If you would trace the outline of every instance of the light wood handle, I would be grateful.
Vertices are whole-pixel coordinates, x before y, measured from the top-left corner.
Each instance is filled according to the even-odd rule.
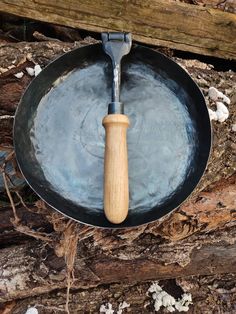
[[[128,164],[127,141],[126,137],[127,133],[127,129],[129,126],[129,120],[127,116],[123,114],[110,114],[105,116],[102,123],[105,129],[106,135],[104,169],[104,209],[107,219],[114,224],[118,224],[124,221],[128,214],[129,198],[128,173]]]

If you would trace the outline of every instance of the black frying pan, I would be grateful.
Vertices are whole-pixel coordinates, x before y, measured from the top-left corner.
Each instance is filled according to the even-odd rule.
[[[210,152],[211,142],[211,128],[207,108],[202,94],[189,75],[177,64],[165,56],[151,49],[135,45],[129,54],[122,59],[121,99],[125,104],[125,114],[129,117],[131,124],[128,134],[129,180],[129,213],[127,218],[121,225],[114,225],[107,220],[103,211],[103,172],[104,140],[105,132],[102,126],[102,119],[107,113],[107,106],[110,101],[111,81],[111,64],[109,58],[103,51],[101,44],[96,44],[74,50],[62,56],[47,66],[31,83],[22,98],[15,116],[14,133],[15,152],[21,170],[28,183],[40,197],[58,211],[80,222],[94,226],[115,228],[136,226],[156,220],[178,207],[193,191],[204,172]]]

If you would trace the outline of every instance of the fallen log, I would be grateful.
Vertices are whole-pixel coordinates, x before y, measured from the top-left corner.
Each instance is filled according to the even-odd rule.
[[[201,233],[212,232],[218,230],[224,230],[226,225],[236,220],[236,191],[235,187],[236,183],[236,175],[234,175],[227,180],[221,180],[212,188],[205,192],[199,193],[196,200],[188,201],[168,217],[164,218],[162,222],[149,224],[149,226],[146,230],[150,230],[154,234],[170,241],[177,241],[188,237],[196,233]],[[39,212],[36,206],[29,206],[28,210],[21,205],[17,207],[17,213],[21,221],[22,225],[27,225],[33,230],[38,230],[46,232],[52,232],[53,228],[52,224],[47,219],[47,215],[54,211],[51,208],[43,212]],[[12,224],[13,214],[12,208],[6,207],[1,209],[0,214],[0,247],[24,242],[30,238],[16,230]],[[96,237],[104,237],[104,242],[108,235],[107,231],[102,232],[91,228],[90,233]],[[140,230],[143,232],[142,226],[141,229],[137,228],[132,229],[132,235],[138,237]],[[131,231],[123,231],[123,235],[126,239]]]
[[[234,313],[236,298],[235,290],[236,282],[236,274],[221,275],[197,276],[186,278],[179,278],[176,280],[163,280],[158,283],[163,289],[177,300],[184,292],[191,293],[193,302],[189,309],[188,314],[203,313]],[[97,287],[84,290],[72,289],[71,294],[70,314],[98,313],[102,304],[110,303],[113,310],[117,311],[121,303],[125,301],[130,306],[121,313],[138,313],[147,314],[154,313],[154,301],[151,296],[147,291],[151,285],[151,281],[132,284],[121,284],[101,285]],[[4,313],[19,314],[25,313],[29,307],[36,308],[40,314],[65,313],[64,309],[66,296],[66,290],[61,290],[41,295],[7,303],[0,308]]]
[[[236,227],[229,227],[222,231],[209,234],[194,235],[186,239],[176,242],[167,242],[161,243],[160,237],[149,230],[143,230],[141,241],[140,233],[136,234],[138,238],[131,240],[118,235],[107,235],[103,240],[98,233],[89,230],[80,242],[75,263],[73,288],[80,289],[86,289],[103,284],[120,283],[133,283],[148,280],[156,280],[201,275],[206,275],[228,273],[236,273],[235,257],[236,247]],[[0,303],[16,299],[38,295],[58,289],[66,288],[67,284],[64,259],[55,255],[52,249],[44,244],[34,241],[29,243],[5,248],[0,251]],[[113,236],[117,241],[112,241]]]
[[[236,34],[236,16],[230,13],[205,7],[170,1],[160,1],[154,0],[144,1],[114,1],[108,0],[101,2],[95,2],[91,3],[83,0],[77,1],[69,1],[65,2],[60,0],[33,2],[29,0],[25,0],[20,2],[15,0],[1,0],[0,11],[37,20],[69,26],[97,32],[108,31],[121,31],[132,32],[134,40],[152,45],[165,46],[175,49],[224,58],[232,59],[236,59],[236,44],[235,40]]]

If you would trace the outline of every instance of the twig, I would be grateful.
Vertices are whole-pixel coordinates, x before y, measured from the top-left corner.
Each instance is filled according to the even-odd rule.
[[[12,222],[16,230],[19,232],[27,235],[33,237],[38,240],[46,241],[47,243],[51,243],[53,240],[49,237],[51,236],[44,233],[32,230],[29,227],[18,223],[16,224],[13,222]]]
[[[10,152],[14,149],[13,148],[8,146],[5,146],[0,144],[0,151],[4,151],[5,153],[5,151]]]
[[[62,42],[58,39],[54,38],[45,36],[45,35],[37,31],[36,30],[33,34],[33,37],[37,39],[39,41],[51,41]]]
[[[1,170],[3,178],[4,184],[8,197],[10,201],[14,216],[14,221],[17,225],[19,223],[20,219],[17,214],[15,205],[8,186],[7,180],[7,176],[5,172],[6,164],[11,158],[12,160],[13,154],[14,156],[14,151],[11,151],[5,158],[4,162],[1,168]]]
[[[4,170],[3,169],[2,173],[4,184],[8,197],[10,201],[14,216],[14,222],[15,224],[19,224],[20,220],[20,219],[17,214],[15,206],[13,199],[11,195],[11,193],[8,186],[7,179],[6,175]]]
[[[14,154],[15,153],[13,149],[5,158],[3,165],[4,166],[2,166],[5,171],[6,163],[12,159],[14,155]]]
[[[70,313],[69,309],[70,293],[70,289],[74,281],[74,267],[75,259],[77,252],[78,236],[79,238],[77,227],[79,226],[73,221],[69,221],[69,223],[67,223],[67,227],[64,232],[64,243],[63,243],[65,251],[64,254],[67,267],[67,287],[66,300],[65,309],[68,314]]]
[[[72,284],[71,280],[71,276],[70,278],[68,274],[67,283],[66,299],[65,310],[68,314],[70,314],[69,305],[70,298],[70,294],[71,282]]]
[[[18,197],[20,201],[24,208],[25,207],[28,211],[29,209],[27,205],[26,205],[23,199],[18,191],[15,191],[15,192]]]
[[[40,232],[39,232],[32,230],[27,226],[20,224],[20,219],[17,214],[16,209],[16,207],[11,194],[8,184],[8,179],[10,182],[10,178],[8,178],[8,176],[5,171],[6,165],[9,160],[11,160],[14,155],[14,150],[7,155],[3,164],[0,168],[0,169],[2,173],[4,184],[13,212],[14,218],[15,219],[11,221],[16,230],[22,233],[40,240],[45,241],[48,243],[52,242],[52,239],[47,234]],[[15,191],[20,201],[25,208],[28,209],[28,208],[22,198],[18,191]]]

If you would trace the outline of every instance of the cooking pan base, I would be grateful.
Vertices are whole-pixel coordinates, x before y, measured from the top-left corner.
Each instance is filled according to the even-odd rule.
[[[210,124],[203,96],[186,72],[172,61],[157,52],[139,46],[132,49],[131,53],[123,59],[122,70],[121,100],[125,105],[125,114],[129,117],[131,124],[128,135],[129,177],[130,194],[129,215],[126,221],[119,226],[114,226],[107,221],[103,212],[103,175],[105,132],[101,121],[107,113],[107,107],[111,97],[111,74],[110,61],[103,53],[99,44],[70,52],[49,65],[32,83],[23,98],[17,112],[14,131],[16,155],[21,169],[29,183],[41,197],[54,207],[70,217],[88,224],[106,227],[134,226],[159,218],[180,204],[191,192],[199,180],[205,168],[210,149]]]

